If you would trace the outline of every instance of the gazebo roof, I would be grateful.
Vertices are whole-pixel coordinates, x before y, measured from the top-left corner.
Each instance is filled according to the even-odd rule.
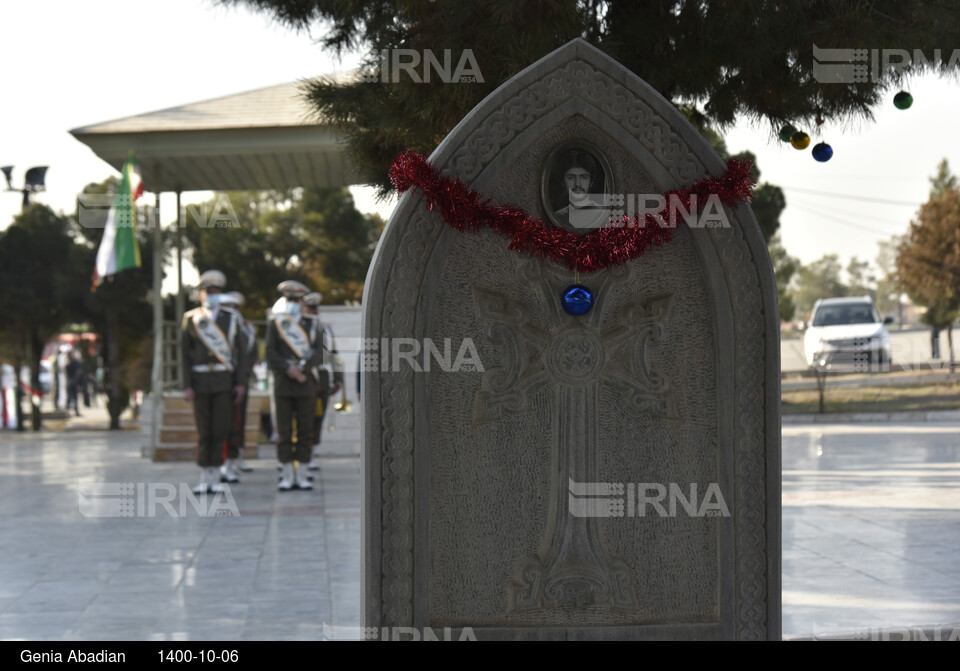
[[[353,166],[346,154],[341,131],[319,118],[303,98],[303,81],[283,84],[73,129],[71,134],[89,147],[101,158],[119,170],[131,150],[135,152],[145,187],[150,191],[231,190],[280,189],[294,187],[343,187],[357,182]],[[356,75],[352,72],[338,77],[344,82]]]

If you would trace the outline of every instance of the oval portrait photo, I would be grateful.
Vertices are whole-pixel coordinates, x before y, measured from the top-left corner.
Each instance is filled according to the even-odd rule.
[[[606,158],[596,146],[584,140],[572,140],[563,143],[552,150],[546,159],[541,176],[541,198],[548,220],[557,226],[576,233],[584,233],[609,224],[611,195],[613,187],[612,171]]]

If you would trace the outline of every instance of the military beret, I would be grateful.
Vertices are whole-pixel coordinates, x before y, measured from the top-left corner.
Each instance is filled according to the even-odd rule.
[[[278,285],[277,289],[284,297],[301,299],[305,294],[309,293],[309,289],[300,282],[292,280],[287,280]]]
[[[222,304],[231,304],[241,306],[245,304],[245,298],[243,294],[237,291],[231,291],[223,295],[220,300]]]
[[[198,288],[202,290],[214,287],[222,289],[226,286],[226,277],[220,270],[209,270],[200,275]]]

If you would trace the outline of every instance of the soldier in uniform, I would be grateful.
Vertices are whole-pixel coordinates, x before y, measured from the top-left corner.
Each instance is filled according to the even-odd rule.
[[[320,330],[323,341],[324,358],[320,366],[314,368],[312,372],[318,384],[317,401],[313,427],[312,454],[308,469],[314,471],[320,469],[317,461],[322,435],[323,421],[328,408],[330,398],[339,392],[344,382],[342,368],[331,327],[319,319],[319,309],[322,299],[322,293],[312,291],[303,298],[304,314],[315,323],[316,328]]]
[[[242,451],[245,439],[246,412],[249,392],[234,406],[235,413],[234,420],[231,424],[227,442],[227,459],[225,464],[220,468],[221,482],[235,483],[239,482],[239,472],[251,472],[253,469],[245,464],[242,455]],[[250,322],[244,319],[239,309],[245,303],[245,297],[239,292],[233,291],[222,295],[221,300],[221,306],[230,308],[236,311],[240,320],[240,326],[244,331],[247,344],[245,355],[246,367],[245,371],[240,371],[238,376],[247,386],[252,370],[257,358],[256,349],[256,329]]]
[[[310,291],[301,283],[289,279],[277,286],[285,301],[277,306],[267,327],[266,358],[274,377],[273,393],[276,410],[278,441],[278,458],[281,464],[281,477],[278,489],[284,492],[293,488],[311,489],[312,485],[307,476],[307,465],[310,459],[312,446],[311,438],[318,385],[311,372],[323,360],[323,343],[318,329],[312,328],[313,322],[302,315],[302,298]],[[293,443],[293,426],[295,418],[297,429],[297,442]],[[295,474],[294,461],[299,463]]]
[[[201,275],[198,287],[201,306],[185,313],[181,327],[181,344],[184,385],[183,398],[194,405],[194,415],[199,436],[197,462],[201,469],[200,483],[194,488],[194,493],[212,493],[220,491],[220,477],[219,468],[223,463],[223,452],[234,413],[232,406],[246,395],[246,380],[241,377],[246,368],[247,341],[238,313],[228,308],[220,308],[220,297],[227,280],[221,271],[209,270]]]

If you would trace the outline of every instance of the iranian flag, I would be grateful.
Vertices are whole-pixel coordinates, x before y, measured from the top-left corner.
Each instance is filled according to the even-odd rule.
[[[126,269],[141,266],[141,258],[136,236],[137,213],[136,202],[143,192],[143,184],[132,151],[121,172],[121,181],[112,206],[109,212],[94,269],[92,291],[96,290],[105,277]]]

